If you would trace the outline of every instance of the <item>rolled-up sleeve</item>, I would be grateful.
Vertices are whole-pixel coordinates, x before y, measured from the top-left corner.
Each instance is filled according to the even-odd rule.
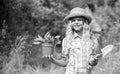
[[[102,53],[100,48],[99,45],[97,38],[96,37],[93,41],[93,46],[92,51],[92,55],[101,55],[98,57],[102,56]]]
[[[93,62],[89,63],[89,65],[94,66],[96,66],[98,62],[98,61],[102,56],[102,52],[99,46],[98,40],[96,39],[93,40],[92,52],[90,58],[92,57],[96,57],[95,56],[97,57],[93,59],[95,59]]]
[[[65,37],[62,42],[62,55],[67,56],[68,56],[69,50],[68,52],[69,46],[69,42]]]

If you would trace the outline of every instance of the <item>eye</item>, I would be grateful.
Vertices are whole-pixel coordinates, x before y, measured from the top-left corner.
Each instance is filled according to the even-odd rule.
[[[73,22],[77,20],[75,19],[70,20]]]
[[[82,19],[77,19],[78,21],[82,21]]]

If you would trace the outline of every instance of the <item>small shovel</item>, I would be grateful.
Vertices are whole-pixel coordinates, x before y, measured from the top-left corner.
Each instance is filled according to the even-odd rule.
[[[114,46],[112,45],[108,45],[101,49],[102,52],[101,54],[97,54],[94,58],[96,59],[102,54],[102,58],[103,58],[113,50]]]
[[[114,46],[112,45],[109,45],[105,46],[105,47],[101,49],[103,56],[103,58],[113,50]]]

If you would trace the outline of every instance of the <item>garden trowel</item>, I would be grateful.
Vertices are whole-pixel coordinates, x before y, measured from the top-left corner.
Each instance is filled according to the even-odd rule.
[[[103,58],[113,50],[114,46],[112,45],[109,45],[105,46],[105,47],[101,49],[103,57]]]
[[[112,45],[109,45],[105,46],[103,49],[102,47],[101,52],[103,53],[96,55],[94,58],[96,59],[102,54],[102,58],[103,58],[112,51],[114,46]]]
[[[99,56],[100,58],[100,56],[102,53],[102,58],[103,58],[112,51],[114,46],[112,45],[108,45],[101,49],[102,52],[101,54],[98,54],[95,56],[94,57],[96,60]]]

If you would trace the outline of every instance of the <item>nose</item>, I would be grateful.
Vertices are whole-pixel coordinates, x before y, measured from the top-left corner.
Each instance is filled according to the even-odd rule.
[[[78,20],[74,20],[73,24],[74,22],[74,25],[79,24]]]
[[[78,20],[76,20],[73,22],[77,25],[80,25],[82,22]]]

